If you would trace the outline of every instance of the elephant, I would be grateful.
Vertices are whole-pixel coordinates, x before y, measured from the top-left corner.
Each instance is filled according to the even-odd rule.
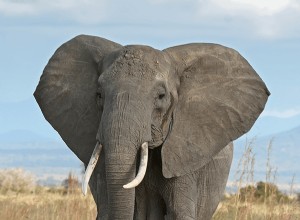
[[[211,219],[223,195],[230,169],[233,153],[233,141],[249,131],[264,108],[270,93],[265,84],[248,62],[237,51],[221,45],[209,43],[194,43],[171,47],[163,50],[159,50],[145,45],[130,45],[124,46],[100,37],[85,35],[79,35],[60,46],[50,59],[44,70],[34,94],[45,118],[59,134],[66,144],[84,164],[86,169],[82,183],[84,195],[89,185],[97,207],[97,219],[121,220],[166,219],[179,220],[204,219]]]

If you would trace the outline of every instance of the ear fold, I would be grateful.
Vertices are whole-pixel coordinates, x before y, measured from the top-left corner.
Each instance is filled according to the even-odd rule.
[[[69,147],[83,162],[87,164],[89,160],[89,155],[91,155],[96,141],[96,134],[99,123],[99,113],[97,109],[96,100],[97,81],[100,74],[98,70],[104,56],[121,47],[120,45],[102,38],[97,37],[80,35],[71,40],[60,47],[51,58],[44,70],[34,95],[45,117],[59,134]]]
[[[177,65],[180,82],[178,93],[178,102],[173,114],[173,123],[171,131],[162,148],[162,154],[163,172],[164,176],[168,178],[176,176],[180,176],[198,169],[202,167],[206,164],[224,147],[229,143],[247,132],[252,126],[264,108],[265,104],[270,93],[261,79],[246,60],[242,56],[232,49],[218,45],[210,44],[189,44],[166,49],[165,51],[172,57]]]

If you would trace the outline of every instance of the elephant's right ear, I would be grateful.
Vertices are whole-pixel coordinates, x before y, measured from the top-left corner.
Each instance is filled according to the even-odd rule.
[[[211,44],[189,44],[170,48],[163,50],[172,57],[177,68],[177,74],[180,80],[178,91],[178,101],[173,112],[173,121],[170,132],[162,147],[162,163],[163,173],[165,177],[181,176],[199,169],[209,162],[228,144],[248,131],[252,126],[264,108],[266,102],[270,93],[264,83],[247,61],[237,52],[232,49],[219,45]]]
[[[94,147],[97,130],[99,123],[99,112],[97,108],[96,100],[97,80],[100,74],[99,67],[104,57],[112,52],[117,50],[123,46],[102,38],[92,36],[80,35],[63,44],[55,53],[51,58],[44,70],[34,95],[46,119],[60,135],[65,142],[69,147],[84,163],[88,163]]]

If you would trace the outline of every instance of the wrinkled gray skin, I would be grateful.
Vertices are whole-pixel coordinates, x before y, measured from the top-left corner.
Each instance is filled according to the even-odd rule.
[[[89,161],[97,139],[104,146],[99,160],[91,178],[89,184],[98,209],[98,219],[139,219],[173,219],[211,219],[223,193],[231,164],[233,147],[230,143],[249,130],[265,106],[269,93],[264,83],[244,58],[232,49],[213,44],[191,44],[174,47],[160,51],[147,46],[136,45],[122,46],[102,38],[81,35],[62,45],[54,54],[45,68],[39,84],[34,94],[45,117],[58,132],[69,147],[86,166]],[[139,187],[125,190],[122,186],[134,179],[137,171],[140,147],[143,142],[149,142],[149,160],[146,175]]]

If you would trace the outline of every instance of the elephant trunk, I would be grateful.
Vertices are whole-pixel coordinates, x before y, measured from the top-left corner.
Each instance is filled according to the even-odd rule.
[[[133,218],[134,212],[135,190],[134,188],[130,189],[124,189],[122,186],[134,178],[136,173],[136,155],[127,154],[127,155],[123,153],[121,157],[120,154],[116,154],[110,153],[108,156],[106,153],[106,174],[109,208],[109,219],[116,219],[129,220]]]
[[[139,150],[143,142],[148,141],[151,134],[150,125],[148,130],[147,127],[147,117],[144,116],[145,111],[141,111],[139,103],[128,97],[128,94],[120,94],[116,101],[111,104],[113,105],[105,105],[100,126],[100,139],[103,146],[105,157],[106,174],[109,209],[109,219],[121,219],[128,220],[133,219],[135,199],[135,189],[130,187],[125,189],[123,186],[135,179],[137,169],[136,162]]]
[[[105,156],[106,175],[107,185],[109,213],[109,219],[118,219],[127,220],[133,219],[134,212],[135,192],[135,188],[131,188],[125,189],[123,186],[134,179],[135,179],[137,168],[136,164],[138,149],[133,149],[129,151],[127,146],[134,145],[130,142],[126,142],[125,140],[121,140],[120,143],[110,143],[104,142]]]

